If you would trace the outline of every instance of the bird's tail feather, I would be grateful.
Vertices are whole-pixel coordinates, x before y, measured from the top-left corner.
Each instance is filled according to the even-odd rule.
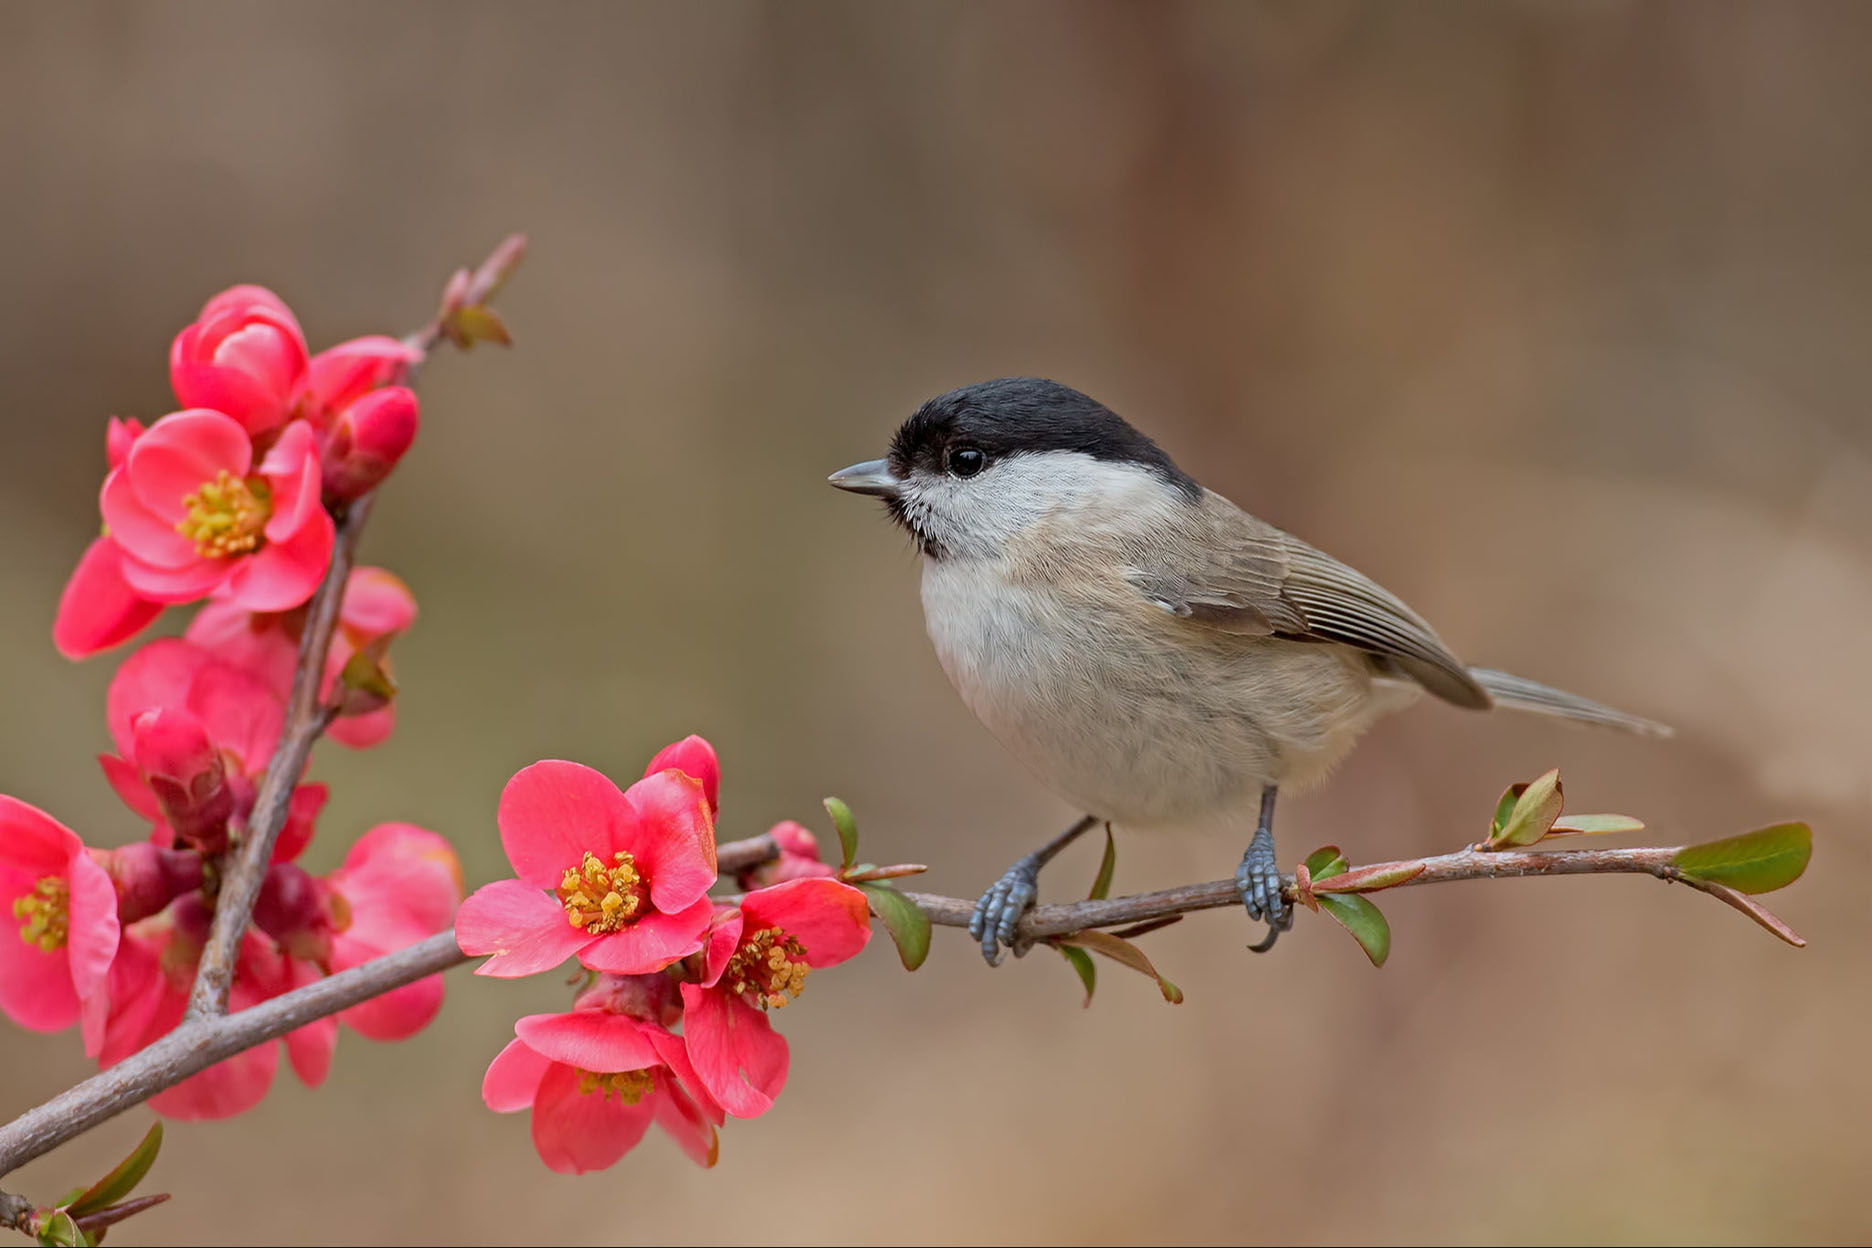
[[[1497,704],[1519,710],[1619,729],[1644,735],[1669,736],[1674,733],[1670,727],[1506,672],[1471,667],[1468,672],[1490,695]]]

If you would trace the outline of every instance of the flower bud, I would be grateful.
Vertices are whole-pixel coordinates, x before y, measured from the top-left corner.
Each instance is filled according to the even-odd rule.
[[[145,840],[107,851],[97,851],[99,860],[111,877],[117,893],[119,922],[124,924],[132,923],[160,912],[179,896],[199,888],[203,881],[202,856],[192,851],[169,849]]]
[[[371,391],[344,409],[337,418],[323,457],[325,491],[336,499],[351,500],[373,489],[386,478],[412,443],[420,421],[415,394],[406,387],[394,386]]]
[[[132,721],[133,761],[159,802],[164,818],[181,842],[212,856],[227,848],[227,822],[235,814],[236,796],[229,784],[224,758],[199,719],[185,710],[162,708],[139,713]]]
[[[268,869],[253,911],[253,921],[257,927],[275,940],[283,951],[293,957],[322,962],[330,957],[333,922],[324,884],[293,863],[275,863]]]
[[[769,833],[781,851],[777,858],[740,873],[738,881],[745,890],[766,887],[796,879],[837,875],[836,869],[820,860],[816,836],[800,823],[788,820],[774,825]]]

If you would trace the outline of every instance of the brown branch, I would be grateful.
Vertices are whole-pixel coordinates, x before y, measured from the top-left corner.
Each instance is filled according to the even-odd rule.
[[[192,1018],[150,1046],[0,1128],[0,1177],[211,1065],[308,1023],[469,960],[456,946],[453,930],[234,1014]],[[1418,869],[1415,875],[1389,887],[1489,878],[1597,874],[1643,874],[1690,885],[1735,906],[1738,893],[1682,875],[1673,864],[1678,848],[1494,851],[1472,847],[1452,853],[1361,868],[1365,871]],[[1233,882],[1224,880],[1105,900],[1035,906],[1018,924],[1019,945],[1083,930],[1115,927],[1240,904]],[[779,850],[769,835],[720,844],[717,868],[725,878],[776,858]],[[969,899],[905,892],[937,926],[966,927],[975,903]],[[0,1193],[1,1214],[19,1200]],[[1299,900],[1291,881],[1285,890],[1290,900]],[[1761,921],[1749,902],[1739,907]],[[1799,941],[1784,929],[1775,933]]]
[[[333,711],[319,702],[326,661],[362,528],[370,510],[372,496],[368,494],[350,503],[339,518],[331,566],[309,605],[281,741],[261,781],[249,821],[238,845],[221,857],[214,919],[201,955],[187,1013],[192,1019],[225,1015],[239,947],[268,868],[276,839],[288,816],[292,796],[305,770],[313,746],[331,722]]]

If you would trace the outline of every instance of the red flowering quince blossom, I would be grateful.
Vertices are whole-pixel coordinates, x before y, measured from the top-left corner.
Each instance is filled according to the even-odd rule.
[[[120,938],[116,891],[108,872],[95,860],[76,834],[40,809],[13,798],[0,795],[0,905],[13,930],[0,933],[0,1010],[20,1025],[39,1033],[60,1030],[79,1020],[83,1002],[101,998]],[[85,1013],[86,1052],[95,1053],[102,1041],[102,1014]]]
[[[521,770],[504,789],[497,815],[503,846],[519,878],[485,885],[464,902],[457,917],[457,937],[465,954],[493,954],[476,973],[514,978],[551,969],[575,954],[587,968],[625,975],[655,972],[701,948],[713,908],[706,895],[717,875],[712,815],[702,781],[674,768],[655,771],[622,792],[603,774],[577,763],[549,759]]]
[[[114,790],[131,809],[156,825],[151,838],[162,845],[174,844],[178,833],[213,852],[229,818],[248,815],[260,778],[271,759],[282,730],[284,715],[281,699],[264,681],[183,639],[165,638],[146,644],[120,666],[107,693],[106,720],[119,756],[102,755],[98,760]],[[210,747],[198,767],[186,780],[158,767],[178,751],[150,757],[152,712],[160,710],[177,732],[194,724]],[[308,842],[328,792],[323,784],[301,784],[294,789],[287,820],[275,844],[275,861],[295,858]],[[225,805],[211,790],[215,782],[225,787]]]
[[[145,598],[168,603],[192,602],[218,589],[249,611],[281,611],[304,604],[322,579],[334,546],[335,528],[321,501],[321,477],[315,435],[303,421],[288,426],[256,468],[252,443],[237,421],[209,409],[191,409],[164,416],[133,442],[123,463],[106,477],[99,504],[110,535],[123,552],[122,573],[130,589]]]
[[[296,988],[401,949],[448,928],[464,891],[459,860],[446,840],[432,831],[406,823],[385,823],[369,830],[352,845],[342,866],[320,881],[287,862],[271,867],[254,920],[278,941],[287,958],[287,987]],[[288,1051],[296,1072],[310,1086],[319,1086],[328,1070],[340,1020],[371,1040],[390,1041],[410,1038],[433,1021],[444,1000],[444,978],[438,973],[372,998],[332,1016],[316,1020],[289,1036]]]
[[[700,1079],[720,1105],[736,1117],[754,1117],[768,1110],[784,1085],[789,1063],[788,1043],[770,1025],[766,1013],[799,995],[809,972],[846,961],[864,948],[871,934],[868,904],[862,891],[830,878],[800,878],[749,892],[737,907],[720,909],[709,933],[703,982],[682,984],[685,1045]]]
[[[228,598],[217,596],[204,603],[185,629],[184,638],[212,652],[218,659],[256,675],[283,700],[289,695],[305,620],[304,607],[277,613],[251,613]],[[355,567],[348,579],[325,671],[321,697],[329,700],[346,662],[367,647],[376,653],[412,626],[417,616],[417,602],[404,581],[380,567]],[[394,732],[396,707],[392,704],[362,713],[341,715],[327,731],[339,744],[361,749],[380,744]],[[387,672],[390,666],[387,656],[378,661]]]
[[[249,434],[263,434],[285,422],[308,370],[308,347],[297,320],[276,294],[257,285],[240,285],[219,293],[207,302],[197,320],[183,329],[173,342],[170,355],[171,385],[183,406],[212,409],[228,414]]]
[[[541,1160],[554,1171],[573,1174],[608,1168],[640,1142],[653,1121],[663,1128],[696,1164],[713,1167],[718,1157],[717,1127],[724,1117],[697,1079],[680,1039],[657,1024],[600,1008],[580,1008],[566,1013],[533,1015],[517,1020],[516,1037],[495,1058],[484,1075],[483,1100],[498,1113],[532,1110],[532,1137]]]

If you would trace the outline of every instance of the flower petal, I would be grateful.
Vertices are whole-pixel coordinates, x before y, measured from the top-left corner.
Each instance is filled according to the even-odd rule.
[[[133,765],[114,755],[98,755],[98,761],[111,788],[133,812],[151,823],[160,821],[163,817],[155,795],[144,782],[140,774]]]
[[[515,1024],[515,1034],[531,1048],[555,1062],[562,1062],[586,1071],[607,1073],[645,1069],[661,1064],[656,1051],[641,1025],[627,1016],[604,1010],[587,1009],[558,1013],[535,1014],[521,1018]]]
[[[267,1042],[208,1068],[166,1091],[151,1098],[149,1106],[165,1117],[180,1121],[198,1121],[220,1119],[238,1115],[258,1105],[270,1088],[278,1066],[279,1045]]]
[[[321,507],[320,468],[315,435],[309,425],[303,422],[292,422],[260,463],[259,472],[272,488],[271,513],[264,535],[271,541],[282,541],[299,531],[307,523],[312,509]]]
[[[719,1137],[715,1126],[706,1120],[702,1112],[680,1085],[670,1082],[667,1073],[658,1077],[657,1086],[645,1099],[651,1105],[656,1122],[678,1145],[691,1160],[705,1168],[712,1168],[719,1160]]]
[[[706,940],[703,985],[710,988],[718,982],[732,956],[738,947],[745,924],[744,916],[738,907],[717,906],[714,911]]]
[[[490,1064],[484,1077],[482,1095],[488,1107],[498,1113],[510,1113],[531,1108],[537,1095],[541,1081],[552,1063],[542,1055],[529,1048],[518,1038],[507,1044]]]
[[[69,898],[67,954],[74,990],[80,1001],[104,992],[121,935],[115,886],[108,872],[90,856],[88,851],[80,848],[70,857],[67,878]],[[6,937],[0,928],[0,941]]]
[[[369,1040],[384,1042],[403,1040],[415,1035],[430,1024],[440,1011],[445,995],[445,984],[442,974],[435,974],[370,999],[342,1012],[338,1018]]]
[[[784,1087],[790,1059],[786,1040],[773,1030],[765,1014],[720,988],[706,989],[694,984],[682,985],[685,1006],[684,1041],[697,1075],[708,1091],[729,1114],[745,1118],[758,1116],[772,1107],[773,1101]]]
[[[580,1073],[571,1067],[556,1063],[544,1074],[534,1105],[531,1127],[536,1150],[547,1167],[562,1173],[576,1174],[611,1167],[642,1139],[654,1116],[649,1104],[627,1105],[622,1099],[595,1091],[586,1094],[579,1090]]]
[[[165,568],[144,563],[126,552],[122,566],[125,581],[133,591],[156,602],[165,604],[195,602],[221,585],[238,561],[201,559],[179,568]]]
[[[331,516],[320,507],[310,512],[302,528],[280,540],[268,540],[256,553],[233,560],[227,580],[228,599],[251,612],[281,612],[304,604],[314,593],[327,572],[335,543],[335,529]]]
[[[679,770],[700,782],[704,788],[712,816],[719,811],[720,766],[717,754],[712,745],[703,737],[693,734],[657,752],[643,773],[646,777],[667,769]]]
[[[631,821],[630,809],[615,784],[601,773],[578,763],[546,759],[523,769],[509,781],[501,796],[497,817],[503,846],[519,877],[537,888],[556,889],[567,869],[579,866],[586,851],[593,852],[606,859],[618,847],[613,828]]]
[[[476,969],[476,974],[513,978],[553,969],[594,939],[569,923],[562,907],[545,893],[521,880],[502,880],[482,887],[463,902],[455,921],[459,947],[470,956],[489,954],[495,955]]]
[[[162,604],[139,596],[124,579],[121,550],[109,537],[98,537],[87,548],[61,594],[53,630],[54,646],[68,659],[82,659],[123,642],[142,630],[162,612]]]
[[[315,833],[317,819],[328,799],[329,793],[328,787],[322,783],[297,785],[290,799],[286,819],[276,841],[272,857],[273,862],[294,861],[310,842]]]
[[[328,1075],[338,1037],[337,1017],[328,1016],[316,1020],[289,1033],[284,1037],[288,1058],[295,1074],[306,1087],[319,1088]],[[323,976],[314,964],[293,958],[289,963],[290,989],[317,982]]]
[[[252,444],[240,422],[218,410],[194,408],[163,416],[133,443],[122,470],[140,503],[157,517],[173,525],[187,515],[184,500],[224,471],[239,479],[247,476],[252,465]]]
[[[636,782],[622,795],[632,814],[620,848],[630,849],[649,883],[651,901],[659,911],[680,911],[705,895],[716,879],[717,869],[714,833],[706,793],[700,781],[680,771],[664,770]]]
[[[82,850],[82,842],[76,834],[42,810],[10,796],[0,795],[0,864],[12,866],[33,879],[49,876],[64,876],[69,859]]]
[[[20,1026],[35,1032],[52,1032],[61,1030],[78,1020],[80,1005],[72,984],[65,949],[44,952],[35,945],[26,944],[13,923],[0,926],[0,1010]],[[6,918],[11,919],[12,896],[0,896],[0,904],[7,905]]]
[[[798,939],[811,966],[818,968],[833,966],[863,950],[871,935],[867,900],[860,890],[828,878],[801,878],[751,892],[740,900],[748,931],[777,926]]]
[[[579,960],[588,968],[616,974],[647,974],[656,972],[702,948],[714,904],[704,896],[683,911],[673,914],[654,911],[614,932],[599,938],[579,952]]]
[[[179,517],[165,517],[154,512],[137,497],[125,469],[118,469],[108,474],[100,491],[100,511],[111,540],[141,562],[155,567],[172,569],[188,567],[201,560],[194,543],[176,528]]]

